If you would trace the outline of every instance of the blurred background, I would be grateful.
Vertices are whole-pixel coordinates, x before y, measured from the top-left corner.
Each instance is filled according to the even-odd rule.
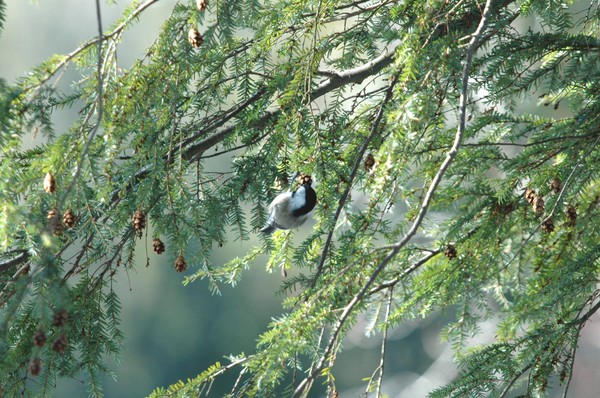
[[[226,364],[225,356],[253,352],[258,335],[265,331],[272,318],[282,314],[281,297],[277,293],[283,277],[278,273],[268,273],[260,262],[245,273],[241,283],[234,288],[222,286],[222,295],[212,295],[205,280],[183,287],[183,276],[196,271],[192,265],[184,275],[176,273],[172,266],[175,259],[165,254],[158,256],[151,251],[152,240],[150,233],[141,239],[137,252],[138,267],[126,274],[121,272],[115,287],[122,301],[122,327],[125,337],[120,364],[110,363],[117,378],[104,377],[105,397],[145,397],[156,388],[194,377],[217,361]],[[0,37],[0,77],[12,83],[51,55],[70,52],[86,40],[97,34],[95,0],[10,0],[7,5],[7,19]],[[391,397],[423,397],[434,388],[450,380],[456,372],[451,350],[439,340],[439,331],[454,314],[450,312],[390,331],[390,339],[387,349],[384,392]],[[371,376],[379,362],[381,335],[365,336],[366,319],[356,325],[350,334],[333,372],[342,398],[365,396],[366,383],[362,380]],[[600,388],[600,317],[594,316],[584,329],[576,360],[576,371],[569,393],[569,397],[584,398],[597,397]],[[143,13],[138,24],[126,33],[119,51],[120,68],[128,68],[134,59],[141,57],[155,38],[163,21],[170,13],[176,0],[161,0]],[[231,242],[214,250],[213,263],[218,265],[245,254],[259,239],[243,242]],[[83,380],[59,380],[55,397],[86,397],[87,393]],[[102,16],[105,32],[116,21],[127,2],[122,0],[110,6],[102,2]],[[66,130],[76,118],[77,108],[57,113],[55,120],[56,134]],[[234,380],[225,378],[213,386],[210,396],[218,397],[229,391]],[[79,78],[71,68],[59,81],[66,88]],[[481,338],[487,341],[493,340],[493,323],[483,325]],[[24,145],[29,147],[44,143],[45,137],[27,137]],[[533,98],[532,103],[524,103],[524,107],[537,107]],[[553,396],[560,397],[563,391],[559,387]],[[147,252],[150,258],[149,268],[145,266]],[[323,395],[316,390],[312,396]]]

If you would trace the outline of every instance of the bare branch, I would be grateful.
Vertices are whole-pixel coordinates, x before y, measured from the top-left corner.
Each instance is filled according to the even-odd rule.
[[[28,261],[29,257],[29,253],[25,250],[18,250],[20,251],[15,251],[10,253],[18,253],[16,256],[4,262],[0,263],[0,272],[4,272],[16,265],[18,265]]]

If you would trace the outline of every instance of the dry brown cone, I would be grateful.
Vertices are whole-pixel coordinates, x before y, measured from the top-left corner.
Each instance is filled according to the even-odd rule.
[[[203,43],[203,38],[199,31],[196,29],[192,27],[188,32],[188,40],[190,44],[193,48],[199,48]]]
[[[146,218],[144,213],[138,209],[133,215],[132,220],[133,225],[134,229],[135,230],[137,235],[141,237],[143,231],[146,225]]]
[[[47,339],[45,334],[43,330],[39,329],[41,330],[37,330],[33,337],[33,344],[39,347],[43,347]]]
[[[52,326],[58,327],[62,327],[65,326],[68,320],[68,314],[66,310],[62,309],[55,313],[53,317]]]
[[[536,196],[533,201],[532,205],[535,212],[539,214],[544,212],[544,201],[542,197],[540,196]]]
[[[569,205],[566,210],[565,212],[569,227],[570,226],[575,226],[575,225],[577,218],[577,212],[574,206],[570,205]]]
[[[562,189],[562,184],[560,180],[556,177],[554,177],[550,184],[550,188],[553,193],[555,194],[559,194]]]
[[[154,238],[153,241],[153,250],[158,254],[162,254],[165,250],[165,246],[163,242],[158,238]]]
[[[56,188],[56,183],[55,179],[51,173],[47,172],[43,182],[43,187],[44,189],[47,193],[51,193],[55,192]]]
[[[364,162],[364,166],[365,170],[369,171],[372,170],[375,164],[375,159],[371,152],[366,157],[365,161]]]
[[[201,12],[205,11],[207,7],[208,3],[207,0],[196,0],[197,9]]]
[[[525,191],[525,197],[527,201],[530,205],[533,205],[533,202],[536,197],[537,197],[537,193],[532,188],[528,187],[527,187]]]
[[[63,226],[62,224],[60,215],[56,208],[54,208],[49,211],[47,215],[48,223],[50,229],[53,234],[57,236],[61,236],[63,232]]]
[[[61,334],[59,338],[53,342],[52,346],[52,350],[58,353],[64,353],[68,346],[68,342],[65,333]]]
[[[505,215],[507,215],[514,211],[514,204],[512,203],[500,204],[496,202],[492,205],[491,212],[491,214],[495,216],[500,214]]]
[[[544,232],[549,233],[553,232],[555,227],[553,221],[551,217],[548,218],[543,221],[543,222],[541,227]]]
[[[176,271],[178,272],[182,272],[186,271],[187,267],[187,264],[183,256],[180,254],[177,258],[174,266]]]
[[[457,252],[455,246],[451,244],[448,244],[445,249],[444,254],[447,258],[452,259],[456,258],[457,256]]]
[[[63,217],[63,221],[64,225],[68,228],[73,228],[76,224],[76,219],[75,215],[72,210],[70,208],[64,213]]]
[[[29,373],[34,376],[38,376],[41,370],[41,360],[39,357],[35,357],[30,361],[29,368]]]

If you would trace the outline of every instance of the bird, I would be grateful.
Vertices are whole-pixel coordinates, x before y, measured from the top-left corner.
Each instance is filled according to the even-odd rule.
[[[308,213],[313,210],[317,201],[317,197],[316,193],[312,187],[312,180],[310,176],[302,175],[300,178],[301,185],[294,191],[281,193],[273,200],[269,206],[269,217],[265,226],[260,231],[267,235],[272,233],[277,229],[284,230],[296,228],[302,225],[308,218]]]

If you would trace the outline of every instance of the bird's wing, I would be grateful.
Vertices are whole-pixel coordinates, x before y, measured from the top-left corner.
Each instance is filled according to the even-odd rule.
[[[276,205],[277,207],[281,206],[284,202],[287,204],[292,196],[292,192],[287,192],[285,193],[279,194],[271,203],[269,206],[269,211],[271,212],[275,209]]]

